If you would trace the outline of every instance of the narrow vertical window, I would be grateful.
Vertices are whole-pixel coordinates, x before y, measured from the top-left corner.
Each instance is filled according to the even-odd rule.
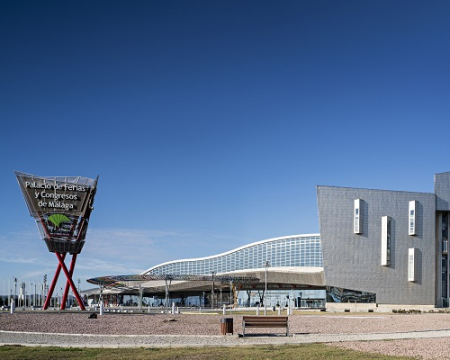
[[[361,211],[362,205],[361,207],[362,201],[361,199],[355,199],[354,202],[354,232],[355,234],[359,234],[363,233],[362,224],[362,216]]]
[[[411,282],[415,282],[416,280],[416,254],[416,249],[414,248],[409,248],[408,251],[408,281]]]
[[[391,221],[389,216],[384,216],[382,217],[381,236],[381,265],[384,266],[388,266],[390,265],[391,257]]]
[[[441,294],[443,298],[447,298],[448,288],[448,265],[447,267],[448,261],[447,256],[443,256],[441,260],[442,264],[441,284],[442,288],[442,294]]]
[[[448,216],[446,213],[442,213],[441,217],[442,219],[441,224],[442,222],[442,233],[441,231],[442,237],[442,250],[443,254],[447,254],[448,252]]]
[[[410,201],[409,204],[409,235],[416,235],[416,212],[417,214],[416,207],[416,201]]]

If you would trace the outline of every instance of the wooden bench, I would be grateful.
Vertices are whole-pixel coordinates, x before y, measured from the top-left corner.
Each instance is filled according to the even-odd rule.
[[[269,328],[280,327],[286,328],[286,336],[289,336],[289,331],[288,316],[243,316],[243,336],[245,336],[245,331],[247,327]]]

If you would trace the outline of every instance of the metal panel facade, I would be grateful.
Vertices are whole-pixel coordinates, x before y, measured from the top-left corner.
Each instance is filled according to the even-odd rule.
[[[435,191],[437,199],[437,211],[450,211],[450,171],[445,173],[435,174]]]
[[[435,194],[429,193],[404,192],[323,186],[318,186],[317,191],[320,229],[323,253],[325,279],[326,285],[360,291],[375,293],[377,303],[389,304],[436,305],[436,242],[435,229],[436,199]],[[384,215],[391,218],[390,261],[389,266],[381,266],[381,220]],[[416,282],[408,282],[408,248],[416,248]],[[362,231],[360,235],[354,233],[354,199],[361,199]],[[416,236],[409,236],[409,201],[416,201]]]

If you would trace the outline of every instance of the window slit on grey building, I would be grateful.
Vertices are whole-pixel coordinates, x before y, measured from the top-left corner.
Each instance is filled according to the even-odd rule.
[[[381,265],[384,266],[388,266],[390,265],[391,257],[391,220],[389,216],[383,216],[382,218],[381,235]]]
[[[416,201],[409,201],[409,235],[417,235],[416,230],[416,213],[417,215],[416,206]]]
[[[416,255],[417,249],[415,248],[409,248],[408,251],[408,281],[410,282],[414,282],[417,280],[416,277],[416,260],[417,262]]]
[[[356,234],[360,234],[363,232],[362,225],[362,216],[361,211],[362,205],[361,207],[362,200],[360,199],[355,199],[354,202],[354,233]]]
[[[441,230],[442,252],[442,297],[447,299],[448,295],[448,213],[441,213],[441,226],[442,232]]]

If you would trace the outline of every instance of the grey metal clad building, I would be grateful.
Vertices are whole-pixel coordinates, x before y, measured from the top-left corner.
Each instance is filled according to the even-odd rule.
[[[317,186],[317,193],[320,231],[322,243],[324,274],[327,287],[372,294],[379,304],[425,305],[448,306],[448,216],[450,209],[450,172],[435,175],[435,193],[406,192],[322,186]]]

